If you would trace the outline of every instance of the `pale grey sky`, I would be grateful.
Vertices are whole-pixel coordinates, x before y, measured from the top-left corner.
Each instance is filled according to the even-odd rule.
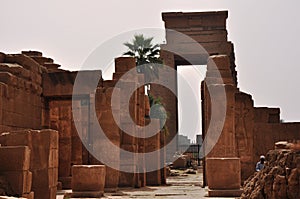
[[[45,56],[51,57],[65,69],[74,70],[79,69],[93,50],[107,40],[123,32],[144,28],[164,28],[160,13],[170,11],[181,11],[185,12],[194,11],[229,10],[228,27],[230,40],[234,43],[235,47],[239,86],[242,91],[252,94],[256,106],[262,106],[281,107],[282,118],[286,120],[300,120],[300,98],[299,89],[300,71],[298,62],[300,51],[300,32],[299,13],[300,3],[296,0],[281,1],[277,0],[245,0],[241,1],[227,0],[154,0],[150,1],[136,0],[129,0],[125,1],[115,0],[106,1],[96,0],[53,0],[49,1],[33,0],[22,1],[18,0],[1,0],[0,25],[0,51],[7,53],[18,53],[22,50],[38,50],[43,52]]]

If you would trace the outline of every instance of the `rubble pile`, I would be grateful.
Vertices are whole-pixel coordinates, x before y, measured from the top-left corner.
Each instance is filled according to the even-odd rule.
[[[279,198],[292,199],[300,199],[300,144],[299,142],[295,144],[284,142],[278,142],[275,146],[275,150],[270,150],[266,157],[267,162],[265,163],[265,167],[261,171],[257,172],[244,183],[243,189],[244,191],[240,199],[275,199]]]

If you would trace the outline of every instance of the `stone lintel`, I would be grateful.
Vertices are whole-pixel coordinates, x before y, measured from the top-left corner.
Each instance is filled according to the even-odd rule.
[[[162,17],[165,24],[166,29],[173,29],[177,31],[186,31],[187,29],[199,31],[200,30],[206,31],[209,30],[226,30],[226,20],[228,17],[228,12],[226,11],[221,11],[217,12],[200,12],[184,13],[180,12],[170,13],[162,13]]]
[[[176,17],[187,16],[191,17],[196,16],[205,16],[218,15],[222,15],[228,17],[228,11],[209,11],[207,12],[168,12],[162,13],[162,17],[164,21],[169,17]]]

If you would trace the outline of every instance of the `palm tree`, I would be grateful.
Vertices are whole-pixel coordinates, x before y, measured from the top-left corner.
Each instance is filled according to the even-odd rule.
[[[126,55],[131,56],[136,58],[137,71],[144,74],[145,76],[145,81],[148,82],[152,81],[158,78],[158,67],[160,67],[162,62],[160,58],[160,45],[158,44],[152,44],[153,37],[145,38],[143,34],[135,34],[132,43],[127,42],[123,44],[127,47],[128,47],[128,51],[123,54]]]
[[[132,43],[127,42],[123,44],[128,47],[128,51],[123,54],[128,56],[135,57],[136,60],[137,72],[144,74],[145,78],[145,82],[151,82],[159,77],[159,69],[162,65],[161,66],[162,61],[160,57],[160,44],[152,44],[153,37],[145,38],[143,34],[135,34]],[[168,129],[166,125],[164,125],[167,118],[167,113],[160,107],[163,105],[160,98],[156,98],[150,94],[149,90],[147,93],[149,99],[150,107],[154,107],[151,109],[150,116],[152,118],[156,118],[160,120],[160,125],[164,127],[162,127],[162,131],[166,135],[168,135]]]

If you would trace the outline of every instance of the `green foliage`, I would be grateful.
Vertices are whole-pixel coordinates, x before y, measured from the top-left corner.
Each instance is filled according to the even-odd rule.
[[[153,37],[145,38],[143,34],[137,34],[136,36],[135,34],[132,43],[127,42],[123,44],[127,47],[128,47],[128,51],[123,54],[126,55],[137,58],[136,59],[137,71],[144,74],[145,76],[145,81],[148,82],[153,81],[153,80],[158,78],[158,68],[161,67],[162,60],[160,58],[160,45],[158,44],[152,44]]]
[[[136,58],[137,71],[144,74],[146,82],[150,82],[154,80],[159,78],[159,67],[161,67],[162,61],[160,57],[160,44],[152,44],[153,37],[146,38],[143,34],[136,34],[132,40],[130,44],[130,42],[123,43],[129,50],[122,55],[130,56]],[[162,131],[167,135],[169,134],[168,127],[164,125],[168,117],[162,105],[163,105],[160,98],[156,98],[149,94],[148,95],[151,109],[150,113],[150,117],[160,119],[160,125],[163,126]]]
[[[149,93],[148,96],[151,109],[150,112],[150,118],[156,118],[160,120],[160,124],[162,127],[163,125],[162,130],[165,134],[166,135],[170,134],[169,133],[168,129],[166,125],[164,125],[168,117],[168,116],[165,110],[161,101],[161,98],[156,98]]]

